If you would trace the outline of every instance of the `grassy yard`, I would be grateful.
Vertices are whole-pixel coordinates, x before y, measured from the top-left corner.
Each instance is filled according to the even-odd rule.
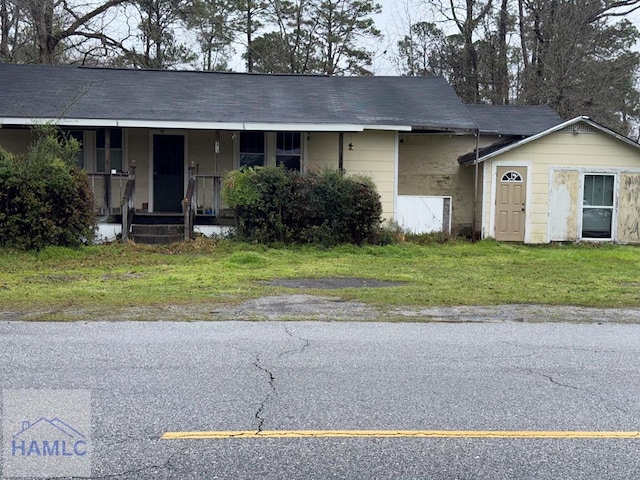
[[[351,288],[331,291],[331,295],[378,305],[434,306],[439,305],[489,305],[510,303],[559,304],[605,307],[640,307],[640,247],[604,245],[565,245],[537,247],[491,242],[420,246],[407,243],[380,247],[359,247],[345,246],[329,249],[307,247],[275,248],[254,245],[199,240],[193,243],[159,247],[132,245],[95,246],[76,249],[49,248],[37,253],[0,251],[0,310],[21,311],[36,309],[90,308],[109,312],[136,305],[160,306],[234,303],[264,295],[282,294],[301,291],[264,285],[260,281],[279,278],[337,277],[356,277],[405,282],[402,286],[381,288]],[[304,293],[327,295],[327,291],[310,290]]]

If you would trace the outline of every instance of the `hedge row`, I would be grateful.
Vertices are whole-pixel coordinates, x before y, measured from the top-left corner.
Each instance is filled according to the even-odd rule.
[[[242,240],[259,242],[308,243],[327,245],[350,243],[359,245],[372,239],[380,227],[382,210],[380,198],[372,181],[362,176],[345,176],[338,171],[327,170],[304,175],[278,167],[258,167],[233,171],[226,174],[223,184],[223,197],[235,215],[238,238]]]

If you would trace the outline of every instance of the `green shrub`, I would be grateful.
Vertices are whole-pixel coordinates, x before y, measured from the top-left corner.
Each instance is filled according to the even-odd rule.
[[[382,207],[375,186],[369,179],[360,176],[346,177],[338,171],[327,170],[302,176],[296,172],[288,171],[280,167],[258,167],[229,172],[223,181],[223,199],[234,210],[238,237],[243,240],[260,242],[309,243],[328,245],[347,243],[361,244],[370,240],[380,226]]]
[[[285,209],[291,205],[292,193],[291,173],[281,168],[249,168],[231,172],[226,175],[224,180],[223,197],[225,201],[234,211],[236,219],[236,232],[239,238],[259,242],[271,242],[275,241],[286,242],[291,240],[283,218]]]
[[[39,250],[49,246],[74,246],[93,239],[95,224],[93,196],[85,173],[74,164],[79,146],[75,140],[62,137],[52,128],[41,128],[37,132],[37,137],[26,156],[16,156],[0,150],[0,246],[22,249],[32,249]]]

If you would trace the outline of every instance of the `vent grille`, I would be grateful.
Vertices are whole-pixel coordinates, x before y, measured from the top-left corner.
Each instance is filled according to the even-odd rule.
[[[570,134],[590,134],[597,133],[597,129],[592,126],[587,124],[579,123],[564,128],[559,132]]]

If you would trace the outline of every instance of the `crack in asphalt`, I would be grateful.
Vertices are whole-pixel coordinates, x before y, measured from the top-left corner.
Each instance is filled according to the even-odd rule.
[[[287,325],[285,323],[284,328],[286,334],[293,339],[303,342],[303,344],[301,347],[285,351],[278,354],[278,358],[281,358],[283,356],[294,353],[303,353],[310,345],[310,340],[295,335],[289,330]]]
[[[137,468],[132,469],[117,473],[98,476],[91,476],[90,478],[93,480],[109,479],[138,474],[146,471],[153,470],[165,470],[170,471],[173,469],[172,462],[173,458],[178,455],[182,451],[174,451],[164,462],[160,464],[148,465],[143,467]],[[71,477],[72,479],[81,478],[87,478],[85,477]]]
[[[263,430],[263,426],[266,419],[262,415],[263,412],[272,395],[276,393],[275,379],[275,375],[268,368],[261,365],[260,357],[256,355],[256,359],[253,363],[254,366],[268,375],[269,379],[269,386],[271,390],[266,396],[260,404],[255,414],[255,418],[258,422],[257,430],[256,434],[258,434]]]
[[[597,354],[606,353],[620,353],[616,350],[607,350],[595,348],[555,345],[557,346],[545,345],[543,348],[546,350],[560,350],[567,351],[584,352]],[[539,345],[527,344],[515,342],[505,341],[501,341],[497,343],[520,348],[539,349],[540,347]]]
[[[276,379],[275,375],[271,369],[263,365],[259,355],[256,355],[256,358],[253,364],[256,368],[268,375],[268,383],[270,390],[259,405],[254,416],[258,423],[256,434],[260,434],[263,430],[266,419],[263,415],[263,413],[268,403],[277,392],[276,385]],[[302,353],[311,345],[309,340],[295,335],[288,329],[287,325],[284,325],[284,332],[291,338],[302,342],[301,346],[296,348],[287,350],[277,353],[277,358],[279,359],[286,355],[297,353]]]
[[[517,368],[520,370],[525,371],[533,375],[541,376],[541,377],[545,378],[554,384],[563,387],[586,393],[595,396],[600,402],[613,408],[627,415],[629,414],[629,412],[616,404],[609,401],[602,395],[595,391],[588,389],[583,388],[573,385],[560,382],[550,375],[535,371],[531,369]]]
[[[567,384],[560,382],[556,380],[550,375],[535,371],[531,369],[522,369],[533,375],[537,375],[547,379],[548,380],[552,383],[556,385],[580,391],[584,391],[581,388],[574,385]]]
[[[469,361],[472,361],[483,364],[481,361],[492,360],[511,360],[529,358],[536,356],[539,353],[535,352],[534,353],[526,354],[502,355],[480,355],[468,358]]]

